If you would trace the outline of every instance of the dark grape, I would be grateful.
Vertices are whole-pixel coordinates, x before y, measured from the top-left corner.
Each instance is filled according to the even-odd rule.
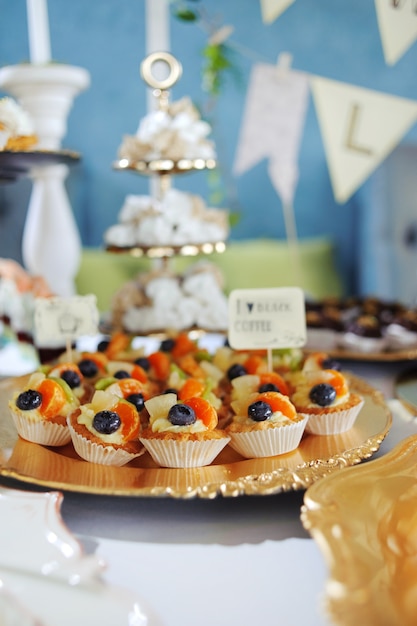
[[[80,386],[81,384],[81,379],[79,375],[76,371],[72,370],[66,370],[61,373],[60,377],[66,382],[71,389],[73,389]]]
[[[171,352],[175,345],[175,340],[171,338],[168,338],[160,342],[160,351],[165,352]]]
[[[182,426],[193,424],[196,420],[196,416],[194,410],[186,404],[174,404],[170,409],[168,415],[168,419],[173,425],[177,425]]]
[[[248,416],[253,420],[257,422],[264,421],[271,417],[273,413],[271,406],[266,402],[259,400],[249,405],[248,410]]]
[[[35,390],[30,389],[20,393],[16,400],[16,406],[21,410],[26,411],[38,408],[42,402],[42,397],[41,393]]]
[[[114,373],[114,377],[118,379],[121,379],[130,378],[130,374],[125,370],[119,370]]]
[[[258,392],[261,393],[272,391],[281,393],[279,388],[275,384],[271,383],[265,383],[261,385],[260,385],[258,389]]]
[[[325,358],[322,363],[322,368],[325,369],[332,369],[337,371],[341,371],[341,365],[338,361],[333,359],[331,357]]]
[[[104,339],[100,341],[97,346],[97,351],[100,352],[105,352],[107,349],[110,343],[110,340],[108,339]]]
[[[247,370],[246,369],[242,364],[236,363],[229,367],[227,371],[227,376],[230,382],[233,379],[247,374]]]
[[[144,407],[144,398],[143,394],[139,393],[133,393],[126,397],[126,400],[131,403],[135,406],[138,412],[140,412]]]
[[[98,371],[98,367],[97,365],[93,360],[89,359],[82,359],[78,364],[78,366],[82,374],[87,378],[91,378],[97,375]]]
[[[150,363],[148,358],[146,357],[139,357],[133,362],[136,364],[140,366],[143,370],[148,371],[149,371],[150,367]]]
[[[312,402],[322,407],[330,406],[334,401],[336,397],[336,392],[335,388],[331,385],[327,383],[321,383],[316,385],[310,390],[309,397]]]
[[[102,410],[95,415],[93,419],[93,426],[98,433],[105,434],[111,434],[118,430],[121,424],[121,420],[119,415],[116,412],[107,410]]]

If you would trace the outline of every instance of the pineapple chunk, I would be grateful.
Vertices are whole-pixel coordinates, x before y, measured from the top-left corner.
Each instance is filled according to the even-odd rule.
[[[145,402],[145,406],[152,420],[162,418],[166,418],[170,409],[173,405],[177,403],[177,395],[173,393],[169,393],[165,394],[162,394],[158,396],[154,396]]]
[[[206,372],[207,378],[211,379],[216,386],[224,376],[223,371],[218,367],[212,363],[208,361],[201,361],[200,364],[201,368]]]
[[[245,399],[248,395],[257,391],[260,384],[260,378],[258,375],[254,375],[246,374],[248,375],[239,376],[232,380],[233,393],[233,397],[237,399]]]
[[[94,411],[96,413],[103,410],[111,410],[114,405],[118,402],[119,398],[113,394],[107,391],[103,390],[96,390],[92,399],[91,403],[91,407]]]

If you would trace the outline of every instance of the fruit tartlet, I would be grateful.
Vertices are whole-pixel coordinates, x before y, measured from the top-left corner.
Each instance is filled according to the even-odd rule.
[[[296,388],[306,382],[306,375],[310,377],[312,372],[320,372],[326,369],[331,369],[340,371],[341,367],[340,363],[325,352],[321,352],[315,351],[305,356],[299,370],[294,371],[283,374],[289,389],[289,395],[295,392]]]
[[[231,397],[232,401],[235,400],[243,399],[254,393],[260,393],[272,391],[278,392],[289,397],[290,390],[289,386],[285,380],[284,377],[276,372],[266,371],[258,374],[248,374],[236,377],[232,381],[232,392]]]
[[[104,353],[99,351],[93,352],[78,352],[74,351],[72,361],[79,369],[86,383],[89,383],[93,385],[101,378],[106,375],[107,370],[108,358]],[[67,362],[66,355],[59,359],[59,364]]]
[[[136,407],[133,403],[105,390],[96,390],[90,402],[81,406],[69,415],[67,421],[73,445],[78,455],[84,460],[103,465],[123,466],[135,458],[143,454],[144,450],[138,438],[141,430],[140,416]]]
[[[137,363],[132,363],[125,361],[109,361],[106,367],[106,374],[96,382],[96,388],[102,388],[106,383],[107,379],[112,379],[121,380],[124,378],[131,378],[136,380],[141,384],[143,389],[148,396],[157,394],[160,386],[150,379],[145,367]]]
[[[64,362],[53,366],[43,367],[41,371],[43,371],[49,377],[59,378],[65,381],[81,404],[88,402],[91,398],[94,392],[94,388],[93,385],[86,381],[79,367],[74,362]]]
[[[67,416],[79,406],[79,401],[65,381],[60,378],[48,377],[42,372],[36,372],[31,375],[25,388],[15,393],[9,403],[11,414],[19,435],[26,440],[43,445],[54,446],[61,446],[67,444],[71,439],[70,433],[67,426]]]
[[[231,439],[224,431],[217,428],[218,422],[217,412],[210,402],[202,397],[191,397],[179,402],[176,394],[168,392],[152,398],[144,403],[149,415],[149,426],[141,433],[140,440],[156,463],[161,466],[177,468],[198,467],[210,465]]]
[[[304,432],[308,418],[297,414],[295,407],[287,396],[277,391],[252,392],[247,395],[240,390],[240,397],[231,403],[234,414],[232,421],[225,429],[231,438],[230,444],[238,453],[247,458],[255,458],[275,456],[293,451],[298,447]]]
[[[99,380],[96,384],[96,390],[103,390],[116,396],[124,399],[133,404],[136,408],[140,416],[141,424],[147,424],[149,418],[144,402],[152,396],[151,388],[147,382],[143,382],[133,377],[107,377]]]
[[[303,381],[298,384],[295,390],[291,395],[291,399],[299,413],[308,417],[306,432],[317,435],[333,435],[348,431],[353,425],[364,403],[363,397],[349,390],[348,380],[341,372],[331,369],[326,370],[305,372]]]

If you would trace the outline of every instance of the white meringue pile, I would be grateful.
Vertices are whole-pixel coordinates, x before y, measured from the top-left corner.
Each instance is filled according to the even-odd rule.
[[[35,133],[33,123],[28,113],[13,99],[9,97],[0,98],[0,150],[9,149],[8,143],[10,139],[24,137],[33,137]]]
[[[163,199],[159,201],[145,195],[127,195],[118,216],[118,223],[111,226],[104,232],[104,240],[107,245],[119,247],[150,246],[180,246],[190,244],[212,243],[226,240],[229,233],[229,226],[228,213],[224,210],[206,207],[204,200],[200,196],[173,189],[169,189],[165,194]]]
[[[187,96],[168,105],[167,110],[157,110],[151,112],[141,119],[135,136],[125,135],[118,151],[119,158],[131,161],[169,159],[176,161],[183,159],[212,159],[216,157],[214,143],[207,138],[211,131],[210,125],[201,119],[199,112]]]
[[[132,334],[151,333],[168,329],[179,330],[189,329],[195,327],[211,331],[225,331],[228,325],[228,305],[227,298],[222,289],[222,277],[218,268],[209,262],[201,261],[193,265],[182,275],[176,275],[166,270],[139,275],[136,281],[127,282],[114,296],[111,311],[111,322],[114,326]]]

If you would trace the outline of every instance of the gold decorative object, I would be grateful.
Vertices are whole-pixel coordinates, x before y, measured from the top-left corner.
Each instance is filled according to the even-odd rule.
[[[285,491],[306,489],[319,479],[370,457],[376,452],[390,429],[392,418],[382,394],[360,379],[350,376],[352,388],[364,396],[365,403],[353,428],[348,432],[335,436],[304,436],[299,447],[293,452],[275,457],[256,459],[245,459],[227,445],[211,466],[189,470],[170,469],[157,467],[147,453],[121,468],[99,466],[80,460],[71,444],[55,450],[25,441],[18,436],[7,407],[7,402],[14,390],[22,387],[23,378],[6,379],[0,382],[0,475],[48,488],[87,493],[141,497],[171,497],[183,499],[198,497],[212,499],[218,496],[233,497],[244,495],[270,495]]]
[[[150,86],[161,91],[167,91],[179,80],[182,74],[182,67],[178,60],[172,55],[166,52],[155,52],[148,55],[141,64],[140,71],[143,80]],[[153,66],[161,62],[168,66],[169,73],[165,79],[156,78],[153,73]]]
[[[110,245],[106,247],[107,251],[115,253],[124,253],[129,252],[132,257],[140,257],[145,256],[151,258],[156,258],[161,259],[178,255],[179,256],[196,256],[200,254],[206,254],[221,253],[225,251],[227,245],[223,242],[193,244],[192,243],[180,246],[149,246],[117,247],[119,246]]]
[[[134,161],[124,158],[113,163],[113,169],[120,170],[131,170],[140,174],[149,176],[153,176],[157,174],[161,176],[167,175],[187,173],[193,171],[212,169],[216,169],[217,163],[215,159],[180,159],[176,160],[168,159],[158,159],[150,161],[140,160]]]
[[[415,626],[417,615],[417,435],[413,435],[400,443],[388,454],[367,464],[335,474],[309,488],[305,494],[301,517],[304,526],[318,543],[329,568],[329,578],[326,585],[324,603],[333,625],[342,626]]]

